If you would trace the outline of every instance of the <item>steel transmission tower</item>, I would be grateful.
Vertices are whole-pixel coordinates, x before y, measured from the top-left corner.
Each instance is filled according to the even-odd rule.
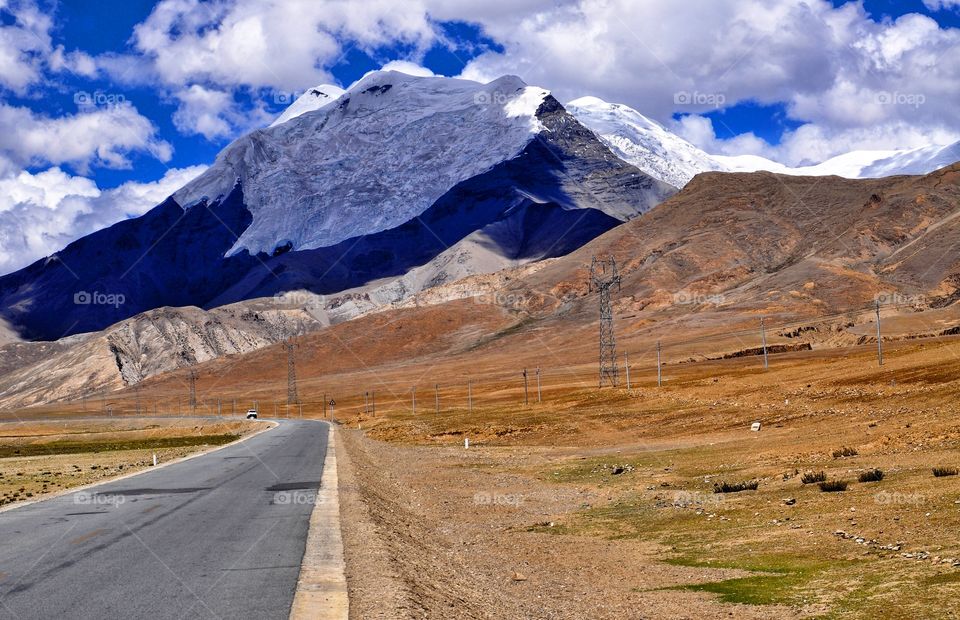
[[[299,403],[296,382],[296,376],[294,350],[299,346],[294,342],[292,337],[282,344],[287,353],[288,379],[288,390],[287,401],[288,405]]]
[[[601,389],[606,382],[615,387],[618,385],[619,380],[614,330],[611,291],[614,286],[620,291],[621,280],[614,257],[598,258],[594,256],[591,263],[590,282],[590,291],[595,290],[599,293],[600,311],[599,383]]]
[[[196,408],[196,385],[197,375],[196,370],[190,369],[188,376],[189,383],[190,401],[191,412],[195,414]]]

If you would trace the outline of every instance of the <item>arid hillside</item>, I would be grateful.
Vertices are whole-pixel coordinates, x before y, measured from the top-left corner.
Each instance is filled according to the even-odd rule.
[[[514,373],[521,366],[588,369],[596,361],[597,297],[588,287],[590,261],[594,255],[615,256],[623,283],[614,296],[618,343],[638,364],[651,362],[656,340],[664,343],[666,362],[758,353],[760,342],[759,319],[765,317],[769,344],[782,350],[855,345],[875,341],[874,304],[880,300],[885,339],[947,334],[960,323],[954,303],[960,294],[960,266],[954,249],[960,241],[960,164],[924,176],[863,180],[766,174],[700,174],[682,192],[648,214],[612,230],[568,256],[489,275],[472,276],[428,290],[401,303],[328,328],[313,308],[288,306],[270,312],[275,300],[262,300],[206,313],[165,310],[138,316],[97,335],[49,344],[8,345],[1,405],[14,406],[73,398],[90,391],[131,385],[162,372],[214,359],[211,370],[247,364],[286,368],[279,346],[252,352],[289,335],[303,334],[300,351],[315,377],[374,371],[380,381],[419,365],[440,366],[451,375]],[[215,358],[246,352],[244,360]]]

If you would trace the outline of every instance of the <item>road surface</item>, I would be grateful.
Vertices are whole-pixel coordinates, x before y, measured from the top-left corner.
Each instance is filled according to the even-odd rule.
[[[218,451],[133,477],[0,513],[0,619],[107,619],[226,618],[287,619],[296,589],[315,494],[320,483],[327,442],[327,424],[313,421],[280,421],[280,427]]]

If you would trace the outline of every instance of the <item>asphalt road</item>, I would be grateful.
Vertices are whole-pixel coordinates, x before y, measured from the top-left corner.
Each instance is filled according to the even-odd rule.
[[[308,421],[280,421],[280,427],[213,453],[133,477],[0,513],[0,619],[45,619],[288,618],[300,570],[315,493],[319,487],[327,444],[327,424]]]

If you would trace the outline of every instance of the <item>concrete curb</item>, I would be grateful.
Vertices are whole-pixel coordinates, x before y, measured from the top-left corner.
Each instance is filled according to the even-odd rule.
[[[14,510],[38,503],[90,489],[107,484],[128,479],[212,453],[237,445],[278,427],[278,422],[266,420],[260,420],[268,424],[265,428],[246,435],[235,441],[168,461],[162,462],[155,466],[150,466],[140,470],[80,486],[72,487],[48,494],[33,500],[21,502],[0,508],[0,513]]]
[[[309,530],[297,588],[290,615],[291,620],[346,620],[349,615],[349,606],[340,518],[337,466],[335,448],[335,433],[333,424],[328,424],[328,441],[320,487],[314,509],[311,515]]]

